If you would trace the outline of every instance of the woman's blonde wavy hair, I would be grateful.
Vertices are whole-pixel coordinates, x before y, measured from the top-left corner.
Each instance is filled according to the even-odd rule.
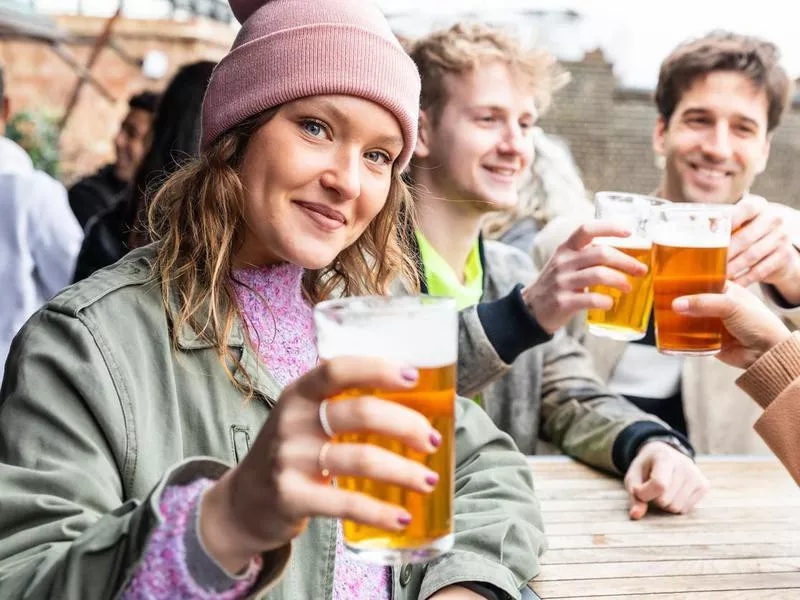
[[[241,316],[235,297],[232,279],[234,259],[244,237],[246,192],[238,173],[251,135],[276,115],[281,107],[275,107],[245,121],[224,133],[198,158],[188,163],[167,180],[153,199],[148,216],[152,239],[158,242],[153,270],[160,282],[163,302],[171,321],[171,340],[176,348],[180,330],[188,326],[200,339],[213,344],[230,380],[250,398],[253,392],[251,380],[241,386],[232,376],[239,365],[240,357],[228,350],[227,341],[234,325]],[[322,269],[306,271],[303,280],[304,293],[312,304],[333,296],[389,294],[392,282],[400,279],[408,290],[419,290],[419,277],[410,251],[409,233],[414,231],[412,200],[407,187],[395,169],[385,205],[357,241],[342,251],[331,265]]]

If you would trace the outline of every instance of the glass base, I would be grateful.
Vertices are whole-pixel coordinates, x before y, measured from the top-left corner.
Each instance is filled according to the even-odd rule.
[[[694,357],[713,356],[720,352],[721,348],[706,350],[682,350],[664,349],[658,348],[658,352],[665,355],[676,356]]]
[[[647,332],[638,332],[630,329],[612,326],[600,325],[591,322],[588,326],[588,332],[594,336],[612,339],[618,341],[633,341],[643,339]]]
[[[424,563],[451,550],[454,544],[454,534],[447,534],[421,547],[415,548],[395,548],[375,547],[386,542],[385,540],[377,539],[362,542],[355,546],[345,542],[345,546],[349,553],[361,561],[379,565],[392,566],[403,564]]]

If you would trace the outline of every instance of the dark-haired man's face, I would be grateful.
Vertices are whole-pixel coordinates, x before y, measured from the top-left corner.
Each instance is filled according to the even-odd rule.
[[[696,80],[690,88],[683,93],[668,124],[660,117],[653,135],[654,151],[665,158],[665,170],[660,192],[670,200],[683,202],[736,203],[749,188],[755,178],[766,166],[770,145],[767,130],[768,102],[766,91],[758,88],[742,74],[734,72],[714,72]]]
[[[128,113],[122,123],[119,131],[114,139],[116,158],[114,169],[115,175],[124,182],[130,182],[148,147],[149,134],[153,119],[153,115],[145,110],[133,108]]]

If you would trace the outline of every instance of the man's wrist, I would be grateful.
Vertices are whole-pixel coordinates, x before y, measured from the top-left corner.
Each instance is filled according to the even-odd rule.
[[[681,441],[677,436],[670,434],[666,434],[664,435],[658,435],[647,438],[641,445],[637,453],[646,445],[653,442],[660,442],[666,444],[682,453],[694,461],[694,452]]]

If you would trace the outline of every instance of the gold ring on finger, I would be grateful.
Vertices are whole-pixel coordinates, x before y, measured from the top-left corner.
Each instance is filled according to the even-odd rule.
[[[327,455],[333,443],[329,441],[325,441],[321,447],[319,452],[318,459],[318,469],[320,473],[323,478],[327,479],[332,475],[326,464]]]

